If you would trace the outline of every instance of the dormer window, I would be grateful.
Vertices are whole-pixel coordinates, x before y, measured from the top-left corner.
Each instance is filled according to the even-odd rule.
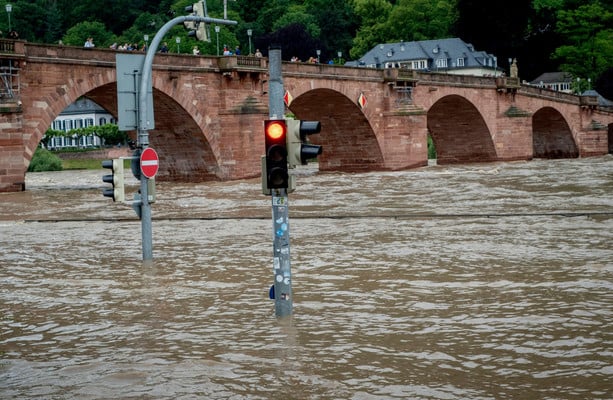
[[[432,52],[435,54],[438,54],[440,49],[440,48],[437,44],[437,46],[433,48]]]

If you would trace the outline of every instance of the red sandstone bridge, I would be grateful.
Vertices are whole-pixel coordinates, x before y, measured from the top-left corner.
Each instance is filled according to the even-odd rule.
[[[288,108],[298,119],[321,120],[322,131],[312,139],[325,148],[319,162],[319,170],[352,172],[409,169],[427,164],[427,136],[431,135],[437,150],[439,164],[595,156],[609,153],[612,147],[613,113],[598,108],[596,97],[582,97],[521,85],[518,78],[473,77],[392,69],[383,70],[285,62],[282,68],[284,86],[293,98]],[[263,120],[268,118],[267,59],[248,57],[207,57],[186,55],[158,54],[154,61],[152,77],[154,101],[155,130],[149,131],[150,143],[161,157],[158,179],[192,181],[237,179],[260,175],[260,156],[264,149]],[[88,49],[0,40],[0,59],[4,84],[0,99],[0,192],[25,190],[25,173],[36,148],[58,114],[81,96],[87,96],[117,116],[116,52],[108,49]]]

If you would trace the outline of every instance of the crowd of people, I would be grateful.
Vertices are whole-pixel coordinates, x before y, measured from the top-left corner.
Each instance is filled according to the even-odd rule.
[[[117,43],[113,43],[110,47],[111,49],[125,51],[147,51],[147,45],[145,44],[140,45],[137,43],[126,43],[123,45],[118,45]],[[228,45],[223,45],[223,56],[241,55],[240,46],[237,45],[233,52]],[[88,37],[84,44],[84,48],[93,48],[95,45],[92,37]],[[160,47],[159,52],[164,53],[169,53],[168,43],[164,41]],[[201,51],[197,45],[194,45],[192,51],[192,55],[200,55]],[[319,63],[319,59],[315,57],[310,57],[307,62],[310,63]],[[257,48],[253,56],[258,57],[263,57],[263,53]],[[293,56],[290,62],[302,62],[297,56]],[[329,60],[328,64],[334,64],[333,60]]]

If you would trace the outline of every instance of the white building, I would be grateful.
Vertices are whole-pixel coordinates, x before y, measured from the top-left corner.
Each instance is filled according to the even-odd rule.
[[[104,125],[108,123],[117,123],[116,119],[106,110],[90,99],[82,97],[61,112],[52,124],[51,129],[67,132],[73,129]],[[82,137],[54,137],[49,140],[48,145],[48,149],[58,149],[74,147],[96,147],[101,145],[100,137],[93,135]]]
[[[403,68],[422,71],[442,72],[450,74],[455,74],[481,76],[494,76],[501,73],[498,69],[497,60],[495,56],[485,52],[475,50],[472,44],[468,44],[458,38],[442,39],[379,44],[373,48],[358,60],[346,63],[346,65],[373,68]]]

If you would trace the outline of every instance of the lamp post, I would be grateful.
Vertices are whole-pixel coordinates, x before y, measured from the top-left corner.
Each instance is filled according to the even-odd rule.
[[[180,37],[176,37],[177,50],[177,54],[181,53],[180,52],[180,45],[181,41]]]
[[[320,58],[321,50],[317,49],[316,51],[317,57],[317,63],[320,63]]]
[[[342,51],[338,51],[337,53],[338,59],[338,63],[339,65],[342,64]]]
[[[252,33],[253,33],[252,29],[248,29],[247,32],[249,40],[249,55],[252,55],[252,46],[251,41]]]
[[[145,47],[145,52],[148,48],[148,45],[149,35],[147,34],[144,35]]]
[[[8,27],[10,33],[12,31],[11,24],[11,19],[12,5],[10,4],[6,4],[5,7],[5,9],[8,15]]]
[[[495,56],[493,57],[494,63],[494,76],[496,79],[497,75],[497,57]]]
[[[216,36],[217,42],[217,56],[221,55],[220,54],[219,45],[219,38],[220,26],[216,25],[214,29],[215,29]]]

